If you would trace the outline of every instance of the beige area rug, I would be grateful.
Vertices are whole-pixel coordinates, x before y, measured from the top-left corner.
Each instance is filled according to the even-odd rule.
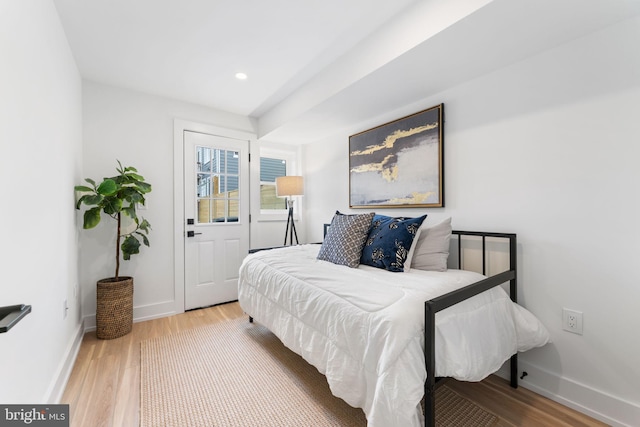
[[[353,408],[331,394],[324,376],[300,357],[289,350],[266,328],[245,318],[225,322],[141,342],[141,408],[140,415],[142,427],[207,427],[366,426],[366,419],[362,410]],[[443,426],[491,426],[498,422],[496,418],[444,386],[439,389],[436,400],[437,424]]]

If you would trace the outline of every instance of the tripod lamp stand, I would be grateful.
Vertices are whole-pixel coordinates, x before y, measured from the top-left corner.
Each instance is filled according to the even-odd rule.
[[[287,245],[287,235],[289,238],[289,245],[293,245],[293,237],[295,237],[296,244],[299,244],[294,222],[293,211],[293,201],[292,196],[302,196],[304,193],[304,184],[302,176],[283,176],[276,178],[276,196],[281,197],[287,197],[288,213],[287,226],[285,233],[284,245]]]

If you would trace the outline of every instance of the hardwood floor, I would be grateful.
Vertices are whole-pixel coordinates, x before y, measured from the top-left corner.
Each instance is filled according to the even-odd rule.
[[[133,331],[126,336],[112,340],[98,340],[93,331],[85,335],[74,367],[61,402],[70,404],[71,427],[125,426],[139,426],[140,382],[140,341],[244,316],[243,312],[237,303],[230,303],[173,316],[133,324]],[[604,424],[520,387],[516,390],[509,387],[508,383],[499,377],[492,376],[479,383],[468,383],[451,380],[447,384],[457,392],[500,418],[499,426],[558,426],[577,427],[606,426]]]

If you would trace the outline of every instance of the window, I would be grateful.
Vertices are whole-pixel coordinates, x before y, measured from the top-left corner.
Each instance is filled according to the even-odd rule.
[[[282,158],[260,157],[260,207],[261,211],[279,211],[287,208],[286,203],[286,199],[277,197],[275,181],[277,177],[287,176],[287,160]]]
[[[255,222],[266,221],[286,221],[288,213],[287,198],[276,196],[276,178],[289,175],[300,175],[300,147],[292,145],[278,144],[266,142],[252,146],[253,152],[259,153],[259,157],[251,162],[252,180],[252,190],[251,199]],[[300,212],[301,201],[299,197],[294,197],[294,214],[297,218]]]

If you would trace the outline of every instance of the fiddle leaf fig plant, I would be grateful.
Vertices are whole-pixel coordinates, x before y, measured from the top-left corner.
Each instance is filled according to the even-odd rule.
[[[100,223],[102,212],[117,221],[116,234],[116,261],[115,278],[119,279],[120,251],[124,260],[129,260],[132,254],[139,254],[141,243],[149,247],[148,234],[151,228],[147,220],[137,216],[136,205],[145,205],[145,195],[151,191],[151,185],[145,182],[143,176],[139,175],[137,169],[131,166],[123,167],[118,159],[117,176],[105,178],[98,184],[93,180],[87,177],[85,181],[92,186],[82,185],[75,186],[75,191],[83,193],[77,202],[76,209],[80,209],[83,203],[89,208],[84,212],[83,229],[92,229]],[[132,219],[135,227],[132,231],[123,232],[122,227],[122,213]]]

